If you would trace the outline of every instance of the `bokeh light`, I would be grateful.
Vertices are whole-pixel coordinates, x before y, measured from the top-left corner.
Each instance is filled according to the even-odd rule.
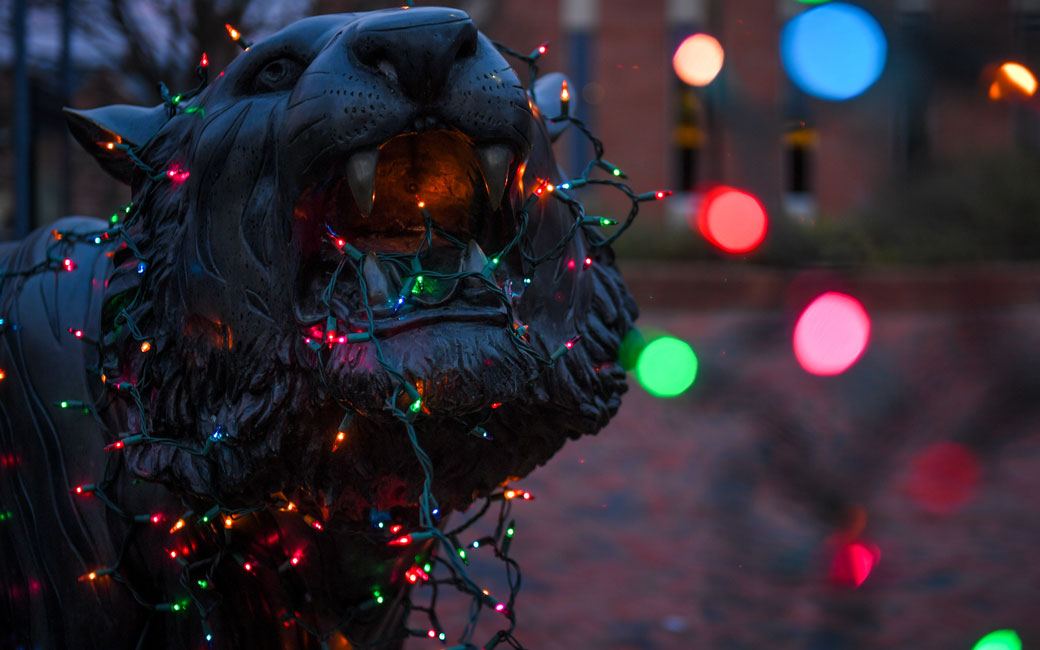
[[[783,28],[780,43],[782,63],[787,74],[797,86],[810,95],[829,100],[847,100],[860,94],[876,82],[883,71],[887,55],[887,43],[884,33],[876,20],[862,8],[842,2],[832,2],[808,10],[792,18]]]
[[[728,187],[719,187],[705,195],[697,215],[697,226],[703,236],[714,245],[728,252],[735,253],[743,253],[752,250],[762,242],[766,233],[768,220],[765,209],[759,200],[749,193]]]
[[[635,370],[639,356],[643,350],[646,344],[646,338],[642,332],[638,329],[633,327],[625,335],[622,339],[618,354],[618,360],[621,365],[626,371],[630,372]]]
[[[950,442],[944,442],[928,446],[911,461],[910,474],[906,487],[909,495],[917,505],[928,511],[939,514],[949,513],[974,496],[980,479],[982,470],[980,461],[972,450],[961,444]]]
[[[880,550],[875,546],[858,541],[842,545],[837,551],[833,559],[831,567],[831,580],[837,584],[854,588],[861,586],[871,573],[880,559]]]
[[[673,66],[676,73],[683,82],[695,86],[704,86],[712,82],[721,70],[724,58],[724,51],[718,40],[708,34],[698,33],[685,38],[677,49],[673,57]]]
[[[636,365],[636,377],[646,391],[658,397],[673,397],[682,393],[690,387],[696,377],[698,369],[698,359],[689,344],[677,338],[666,336],[652,341],[643,348]]]
[[[1038,83],[1033,73],[1023,65],[1013,62],[1006,62],[997,68],[994,79],[989,88],[989,99],[998,100],[1012,98],[1030,98],[1037,92]]]
[[[870,332],[870,320],[862,305],[854,298],[845,294],[834,292],[828,292],[819,296],[808,305],[796,323],[793,340],[794,353],[799,363],[807,372],[817,375],[834,375],[842,373],[860,358],[868,343]]]
[[[973,650],[1021,650],[1022,644],[1020,637],[1014,630],[1006,629],[995,631],[985,636],[976,643]]]

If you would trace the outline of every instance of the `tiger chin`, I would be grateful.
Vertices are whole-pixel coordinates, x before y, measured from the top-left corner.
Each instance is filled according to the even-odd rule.
[[[425,474],[415,448],[427,454],[434,479],[431,489],[442,519],[546,462],[566,440],[599,431],[616,412],[626,385],[617,350],[637,311],[599,234],[574,226],[577,213],[565,200],[527,200],[538,186],[562,181],[551,146],[560,126],[547,120],[496,48],[459,10],[428,7],[308,18],[252,45],[197,94],[153,107],[111,106],[66,112],[72,133],[106,170],[130,186],[132,199],[118,231],[97,220],[70,218],[0,249],[5,271],[61,256],[69,268],[7,280],[3,287],[3,455],[17,460],[3,474],[1,497],[27,526],[0,526],[4,549],[0,643],[92,648],[195,648],[203,638],[216,648],[398,647],[403,640],[408,580],[417,549],[389,546],[393,530],[416,528]],[[548,97],[557,78],[546,77],[534,89]],[[373,599],[373,585],[380,585],[380,607],[357,608]],[[407,412],[415,440],[399,416]]]

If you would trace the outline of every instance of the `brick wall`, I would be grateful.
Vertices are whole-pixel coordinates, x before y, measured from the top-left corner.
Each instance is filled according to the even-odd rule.
[[[845,103],[808,99],[806,115],[818,134],[812,160],[815,199],[822,215],[838,216],[860,207],[881,188],[907,171],[919,171],[926,165],[1016,146],[1015,113],[1026,110],[988,101],[981,76],[986,63],[1016,60],[1029,64],[1007,0],[945,0],[931,3],[932,12],[927,19],[932,34],[930,60],[912,71],[898,33],[898,5],[911,6],[892,0],[864,0],[861,4],[877,17],[889,39],[889,60],[881,80],[861,96]],[[709,21],[701,28],[721,40],[727,56],[721,77],[697,94],[711,106],[711,118],[699,162],[701,183],[721,182],[751,190],[774,212],[781,206],[785,161],[782,138],[787,120],[785,101],[790,86],[779,61],[779,35],[786,18],[804,7],[793,0],[714,0],[709,3]],[[671,61],[674,44],[664,0],[601,0],[594,42],[591,97],[595,101],[593,123],[612,160],[623,166],[639,188],[674,186],[677,179],[677,158],[672,141],[676,96]],[[542,69],[569,72],[565,36],[560,27],[560,2],[535,0],[528,2],[509,2],[488,32],[498,39],[524,49],[548,38],[563,46],[551,49]],[[926,83],[912,75],[937,67],[923,112],[925,151],[922,158],[906,161],[899,123],[907,84]],[[648,206],[647,219],[660,218],[659,206]]]

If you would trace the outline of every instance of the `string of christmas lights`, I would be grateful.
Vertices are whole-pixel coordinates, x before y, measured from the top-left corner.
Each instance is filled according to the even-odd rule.
[[[309,348],[317,354],[324,388],[344,407],[343,421],[330,442],[333,453],[344,443],[355,413],[324,374],[330,351],[341,344],[371,343],[380,368],[396,383],[383,408],[401,424],[424,477],[418,508],[419,527],[412,531],[373,514],[373,527],[389,537],[387,546],[420,548],[403,589],[394,594],[390,584],[372,589],[372,598],[347,611],[338,623],[322,630],[296,614],[287,611],[281,622],[296,625],[326,648],[333,634],[342,634],[356,648],[376,647],[400,637],[401,631],[387,631],[387,637],[366,643],[349,637],[350,623],[361,613],[398,599],[407,612],[426,617],[428,628],[406,627],[404,634],[445,642],[448,634],[435,612],[441,587],[450,587],[471,597],[470,617],[452,650],[490,650],[501,645],[523,649],[514,634],[516,619],[514,606],[521,584],[519,565],[509,555],[516,527],[511,515],[512,502],[533,499],[529,492],[506,488],[485,497],[483,506],[461,526],[443,531],[441,512],[432,491],[435,480],[432,463],[418,440],[414,422],[428,412],[420,390],[385,358],[362,268],[373,253],[363,253],[330,229],[327,240],[342,256],[321,298],[327,313],[324,331],[316,327],[302,337]],[[216,567],[230,561],[249,574],[261,569],[287,574],[305,560],[300,550],[279,549],[267,557],[251,557],[238,552],[232,542],[233,529],[268,512],[297,513],[310,528],[323,530],[321,519],[304,512],[283,493],[272,494],[265,502],[237,508],[215,501],[202,506],[183,501],[184,511],[175,519],[168,513],[131,513],[108,496],[122,472],[122,450],[135,445],[167,445],[196,456],[207,456],[229,440],[225,427],[217,422],[202,446],[150,434],[147,402],[142,396],[143,386],[109,379],[99,367],[100,379],[110,391],[99,405],[78,398],[61,401],[56,406],[92,416],[104,434],[104,450],[112,454],[100,481],[72,488],[74,496],[97,500],[128,524],[116,559],[78,577],[83,582],[110,580],[124,586],[139,605],[152,611],[199,615],[206,643],[215,643],[208,620],[217,603],[201,595],[214,588]],[[524,286],[531,283],[535,268],[549,260],[559,260],[578,233],[584,231],[592,248],[609,246],[633,223],[642,202],[662,199],[671,192],[636,193],[623,181],[627,175],[603,157],[603,145],[580,120],[570,115],[567,83],[561,87],[561,114],[546,120],[573,124],[591,143],[595,154],[577,177],[555,186],[543,178],[526,198],[518,214],[516,235],[500,250],[483,260],[483,270],[450,273],[424,268],[436,235],[463,251],[468,247],[438,225],[420,200],[416,206],[425,222],[425,236],[413,254],[378,253],[378,260],[393,265],[405,279],[392,308],[398,309],[439,282],[474,282],[496,297],[506,309],[509,338],[516,348],[547,370],[582,340],[578,331],[549,355],[541,353],[533,341],[539,336],[518,321],[512,300],[524,290],[494,276],[501,259],[515,249],[524,262]],[[126,327],[145,354],[160,333],[143,333],[130,313],[144,294],[151,261],[141,255],[131,229],[141,216],[140,204],[131,203],[112,215],[107,230],[83,233],[54,230],[45,261],[25,269],[0,273],[0,290],[8,280],[49,272],[76,272],[69,250],[77,244],[124,247],[136,256],[142,281],[134,297],[121,307],[114,323]],[[120,571],[137,527],[166,525],[171,519],[169,559],[176,564],[183,593],[171,594],[159,602],[149,601]],[[552,249],[537,255],[527,235],[530,209],[549,196],[566,204],[574,219],[568,232]],[[368,326],[367,331],[345,333],[333,312],[332,299],[343,270],[351,267],[358,279]],[[141,195],[147,196],[166,182],[173,188],[190,178],[190,170],[178,166],[156,171],[138,156],[155,137],[134,147],[118,139],[97,146],[120,151],[147,176]],[[504,564],[509,594],[498,600],[469,577],[467,551],[488,549]],[[582,202],[570,193],[591,186],[606,186],[622,192],[632,204],[624,219],[586,216]],[[180,114],[204,115],[204,108],[189,103],[208,86],[208,59],[204,53],[196,69],[200,84],[183,94],[171,94],[163,83],[158,87],[169,119]],[[138,411],[141,430],[113,433],[97,415],[119,394],[130,399]],[[480,647],[471,641],[484,608],[500,613],[509,622]],[[464,544],[459,537],[499,502],[494,533]],[[532,103],[538,58],[548,50],[545,42],[526,56],[496,42],[496,48],[528,65]],[[206,542],[212,553],[188,552],[175,538],[188,533]],[[411,586],[428,587],[429,601],[422,605],[412,602]],[[251,46],[234,27],[226,25],[230,37],[246,51]],[[89,346],[101,347],[74,324],[68,330]],[[494,434],[477,424],[470,434],[492,442]],[[600,228],[617,226],[612,236],[602,235]],[[593,264],[592,256],[584,258],[581,269]],[[596,170],[606,173],[607,178],[592,178]],[[0,327],[18,327],[0,318]],[[572,259],[566,266],[573,270],[579,265]]]

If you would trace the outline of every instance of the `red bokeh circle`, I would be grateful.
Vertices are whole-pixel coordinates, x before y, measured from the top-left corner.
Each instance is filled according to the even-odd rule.
[[[729,253],[743,253],[751,251],[763,241],[766,233],[768,220],[765,208],[757,198],[746,192],[729,187],[721,186],[710,191],[703,198],[697,217],[697,226],[703,236],[714,245]]]
[[[833,583],[842,586],[856,588],[861,586],[877,565],[880,559],[880,551],[876,545],[862,541],[854,541],[843,545],[838,548],[832,559],[830,577]]]
[[[906,487],[910,497],[922,509],[938,514],[947,514],[975,496],[982,472],[981,464],[976,454],[970,449],[962,444],[951,442],[942,442],[927,447],[911,461],[910,472]]]

